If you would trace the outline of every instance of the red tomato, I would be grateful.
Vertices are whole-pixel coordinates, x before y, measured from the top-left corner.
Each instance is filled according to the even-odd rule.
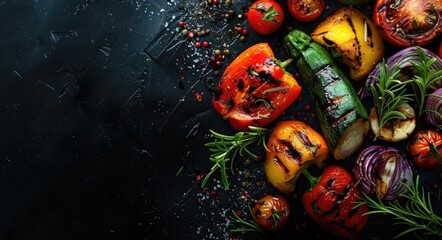
[[[407,0],[398,1],[386,0],[377,0],[373,13],[373,21],[377,27],[383,38],[392,44],[402,47],[407,47],[415,45],[423,46],[435,39],[442,31],[442,7],[441,0],[427,0],[423,1]]]
[[[272,0],[258,0],[252,4],[248,11],[247,15],[247,19],[250,26],[254,31],[260,34],[267,35],[272,33],[278,30],[282,25],[284,18],[284,12],[280,5],[276,2]]]
[[[407,147],[409,152],[412,157],[412,161],[414,165],[424,168],[429,169],[433,169],[438,167],[442,165],[442,134],[435,131],[429,130],[421,130],[413,136]]]
[[[259,200],[256,204],[253,209],[253,213],[254,219],[261,229],[268,231],[275,231],[281,229],[285,225],[289,218],[290,212],[290,208],[288,203],[283,197],[279,196],[266,195]]]
[[[287,4],[288,8],[289,11],[292,16],[299,21],[304,22],[310,22],[315,20],[322,15],[323,12],[325,7],[325,1],[323,0],[288,0]]]
[[[275,60],[273,52],[267,43],[262,43],[251,46],[243,52],[228,66],[224,72],[220,82],[216,89],[212,102],[215,109],[225,119],[229,121],[233,128],[239,131],[248,131],[250,126],[256,126],[263,127],[269,124],[282,114],[300,94],[301,88],[294,77],[284,71],[283,67]]]

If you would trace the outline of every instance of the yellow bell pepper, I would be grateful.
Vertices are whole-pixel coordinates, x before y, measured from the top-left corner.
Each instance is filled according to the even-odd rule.
[[[325,161],[329,155],[329,149],[323,137],[311,127],[303,122],[295,120],[289,120],[287,121],[281,121],[276,125],[271,134],[267,143],[268,150],[266,154],[266,159],[264,165],[264,171],[270,183],[282,192],[287,194],[294,191],[296,181],[303,169],[308,167],[313,164],[321,168],[326,165]]]
[[[340,55],[342,62],[350,68],[350,77],[354,80],[358,81],[364,79],[374,68],[376,64],[382,60],[385,50],[383,40],[370,19],[357,9],[349,7],[343,7],[328,17],[315,28],[311,35],[313,40],[322,45],[334,49]]]

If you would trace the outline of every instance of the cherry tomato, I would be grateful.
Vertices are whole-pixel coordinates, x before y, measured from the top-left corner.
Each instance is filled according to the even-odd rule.
[[[253,209],[253,213],[254,219],[261,229],[268,231],[275,231],[281,229],[287,222],[289,218],[290,212],[290,208],[288,202],[282,196],[278,196],[266,195],[259,200],[256,204]]]
[[[299,21],[304,22],[310,22],[315,20],[321,16],[324,10],[325,6],[325,1],[323,0],[288,0],[287,3],[288,9],[290,13],[293,17]]]
[[[284,11],[278,3],[273,0],[258,0],[252,4],[248,11],[247,15],[247,19],[250,26],[254,31],[260,34],[267,35],[272,33],[278,30],[282,26],[284,18]]]
[[[424,1],[406,0],[399,1],[389,0],[377,0],[373,13],[373,21],[377,27],[384,39],[392,44],[402,47],[407,47],[415,45],[423,46],[435,39],[442,31],[442,7],[441,0],[428,0]]]
[[[428,169],[432,169],[436,168],[442,164],[442,134],[432,130],[421,130],[413,136],[407,147],[409,152],[412,157],[412,161],[414,165],[420,167]]]

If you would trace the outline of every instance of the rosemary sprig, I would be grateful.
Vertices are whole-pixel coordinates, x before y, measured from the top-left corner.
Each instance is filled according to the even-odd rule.
[[[429,58],[425,52],[420,47],[416,47],[422,60],[422,64],[418,64],[411,62],[417,74],[414,75],[412,84],[412,88],[414,92],[415,98],[418,105],[418,117],[422,114],[424,110],[424,106],[426,97],[429,96],[428,90],[432,88],[433,84],[438,81],[442,81],[442,70],[437,71],[429,67],[437,61],[434,57]]]
[[[379,119],[379,129],[389,122],[397,119],[401,119],[405,120],[406,118],[405,114],[396,110],[398,106],[407,102],[411,100],[411,94],[405,94],[407,84],[411,82],[412,80],[403,81],[396,79],[401,69],[397,68],[392,74],[388,65],[384,62],[380,69],[380,74],[378,79],[376,83],[370,86]]]
[[[251,220],[249,221],[244,220],[239,217],[236,212],[232,210],[232,212],[233,214],[229,217],[232,221],[237,223],[243,225],[244,227],[233,229],[230,230],[230,232],[259,232],[263,234],[267,235],[269,234],[261,229],[260,228],[256,222]],[[250,212],[253,217],[253,213],[252,210],[250,206],[248,206]]]
[[[398,199],[391,202],[383,202],[380,198],[374,199],[370,198],[367,194],[363,193],[363,197],[361,197],[361,201],[357,203],[357,207],[366,204],[371,210],[366,213],[367,215],[372,214],[388,214],[393,216],[398,221],[394,224],[402,225],[406,225],[408,228],[394,237],[398,238],[410,233],[413,233],[417,238],[422,239],[421,236],[427,238],[431,236],[435,236],[438,238],[442,238],[442,218],[433,212],[430,196],[430,192],[426,192],[422,187],[422,191],[419,190],[419,176],[417,176],[415,181],[410,188],[406,183],[401,183],[408,189],[408,193],[401,195],[406,201],[402,205]]]
[[[209,158],[214,164],[209,172],[203,180],[201,185],[203,188],[209,179],[217,170],[221,170],[221,180],[225,189],[229,189],[229,185],[227,173],[227,163],[230,162],[230,168],[233,175],[233,161],[237,154],[243,156],[244,153],[253,159],[257,159],[257,155],[253,153],[247,148],[250,144],[257,143],[257,145],[263,145],[267,151],[267,148],[265,139],[270,130],[266,128],[249,126],[250,131],[244,132],[237,132],[234,136],[221,134],[214,131],[210,130],[215,140],[204,145],[208,147],[211,154]]]

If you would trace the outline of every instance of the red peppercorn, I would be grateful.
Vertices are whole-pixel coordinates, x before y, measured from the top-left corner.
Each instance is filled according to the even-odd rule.
[[[310,105],[306,105],[305,108],[308,112],[311,108],[311,106]]]
[[[243,29],[241,33],[243,36],[248,36],[249,34],[248,30],[247,29]]]
[[[194,35],[193,32],[189,32],[188,34],[188,38],[191,39],[192,39]]]
[[[216,5],[220,4],[219,3],[219,0],[213,0],[213,4]]]
[[[237,26],[236,29],[236,30],[238,33],[242,33],[243,29],[244,30],[241,26]]]
[[[216,61],[216,63],[215,63],[217,67],[219,67],[223,64],[222,63],[221,61]]]
[[[196,49],[197,48],[200,48],[201,46],[201,42],[197,41],[195,44]]]
[[[206,41],[204,41],[203,44],[203,46],[207,48],[208,46],[209,48],[209,43]]]
[[[177,24],[181,27],[184,27],[185,25],[186,24],[182,21],[181,21]]]
[[[311,113],[310,116],[312,118],[316,118],[316,117],[315,113]]]
[[[210,59],[211,62],[215,62],[216,60],[215,56],[211,56]]]

